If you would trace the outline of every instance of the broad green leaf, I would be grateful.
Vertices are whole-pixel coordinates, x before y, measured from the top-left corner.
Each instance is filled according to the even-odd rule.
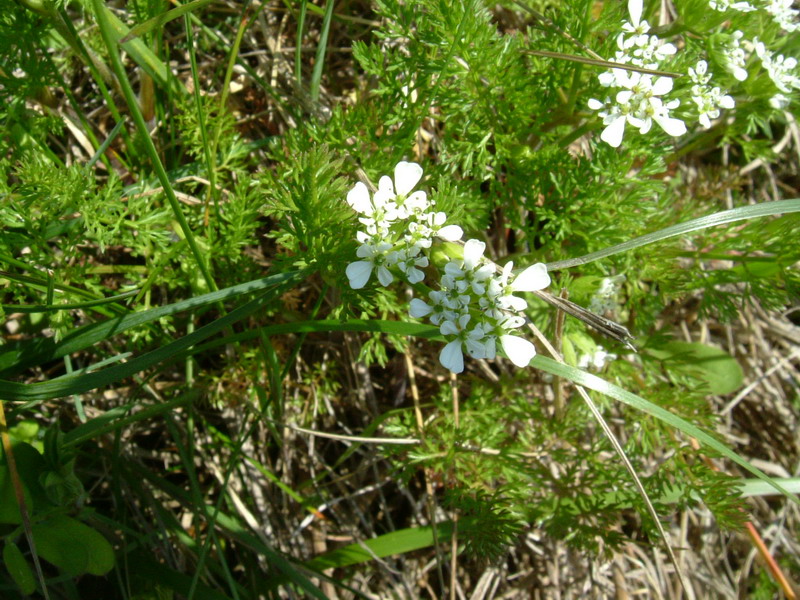
[[[7,570],[23,595],[30,595],[36,590],[36,583],[35,578],[30,566],[18,546],[12,541],[7,539],[3,551],[3,562]]]
[[[33,527],[33,534],[39,556],[56,566],[66,574],[72,576],[78,576],[84,574],[103,575],[112,569],[114,564],[114,554],[112,546],[100,533],[80,521],[64,515],[58,515],[37,523]]]
[[[23,442],[19,442],[12,445],[17,472],[22,484],[24,498],[29,514],[33,513],[51,506],[44,491],[39,482],[39,477],[48,469],[43,456],[32,446]],[[7,465],[4,451],[0,448],[0,523],[21,524],[21,518],[18,503],[9,471]]]
[[[648,353],[664,361],[668,368],[694,376],[706,383],[711,393],[719,395],[731,394],[742,386],[744,378],[744,374],[738,362],[726,352],[718,348],[703,344],[678,341],[667,342],[662,346],[648,349]]]

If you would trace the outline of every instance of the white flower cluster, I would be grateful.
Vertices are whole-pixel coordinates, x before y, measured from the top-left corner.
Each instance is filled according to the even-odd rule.
[[[710,0],[709,5],[711,8],[720,12],[725,12],[730,9],[742,12],[751,12],[757,10],[756,7],[745,1],[717,0]]]
[[[798,22],[798,18],[800,11],[792,7],[793,0],[772,0],[765,6],[765,10],[773,17],[773,21],[779,25],[784,30],[788,32],[793,32],[800,29],[800,22]]]
[[[699,114],[698,119],[701,125],[706,129],[711,128],[711,120],[720,117],[720,108],[733,109],[735,104],[732,97],[723,93],[719,87],[712,87],[708,84],[712,77],[705,60],[700,60],[694,68],[689,68],[689,75],[694,85],[691,87],[692,99],[697,106]]]
[[[767,48],[764,43],[754,38],[752,45],[763,66],[766,70],[770,78],[781,93],[776,94],[770,99],[770,103],[774,108],[783,109],[790,103],[790,99],[785,94],[791,93],[793,89],[800,89],[800,79],[795,72],[798,62],[794,57],[785,57],[781,54],[776,54]]]
[[[603,102],[592,98],[587,105],[593,110],[598,110],[605,126],[600,138],[614,148],[620,146],[627,123],[636,128],[644,135],[651,129],[654,120],[668,135],[679,136],[687,132],[683,121],[670,116],[670,111],[678,107],[680,103],[676,98],[665,103],[660,97],[672,90],[673,82],[670,77],[659,77],[634,71],[614,68],[598,76],[601,86],[619,88],[613,100],[609,97]],[[650,69],[659,69],[660,63],[676,53],[675,45],[662,42],[657,36],[648,34],[650,27],[646,20],[642,20],[643,0],[629,0],[628,5],[630,20],[623,23],[621,32],[617,38],[618,49],[614,62]]]
[[[593,370],[599,371],[603,369],[605,365],[617,359],[617,354],[609,353],[601,346],[597,346],[596,350],[592,353],[580,355],[577,366],[580,368],[585,370],[590,368]]]
[[[493,262],[483,258],[484,242],[472,239],[464,243],[463,258],[451,260],[444,266],[438,289],[429,293],[430,304],[417,298],[410,300],[410,316],[417,318],[428,318],[448,341],[440,354],[440,362],[453,373],[461,373],[464,368],[464,352],[475,358],[493,359],[498,351],[497,345],[514,364],[521,367],[528,365],[535,354],[535,348],[527,339],[509,333],[525,324],[523,313],[527,306],[526,301],[513,293],[542,290],[551,283],[544,264],[536,264],[516,275],[512,274],[513,263],[508,262],[499,274]],[[346,271],[351,287],[356,290],[365,286],[374,270],[381,285],[388,286],[397,274],[413,285],[424,280],[423,268],[429,265],[428,253],[434,237],[453,242],[461,239],[464,231],[456,225],[444,226],[446,214],[430,210],[436,204],[422,191],[411,192],[422,177],[422,168],[415,163],[401,162],[396,166],[394,181],[385,176],[380,179],[378,189],[371,197],[366,186],[359,182],[348,192],[347,203],[360,214],[359,220],[366,228],[356,234],[360,245],[356,253],[361,260],[348,264]]]
[[[615,275],[617,276],[607,277],[601,280],[597,290],[593,295],[591,299],[589,309],[598,314],[603,315],[609,312],[615,312],[620,308],[617,299],[620,289],[625,279],[625,275]]]
[[[493,359],[496,355],[498,342],[508,358],[519,367],[527,366],[535,355],[535,348],[527,339],[509,333],[525,324],[524,311],[527,307],[526,300],[512,294],[541,290],[550,285],[550,279],[544,264],[538,263],[529,267],[517,275],[512,274],[513,262],[508,262],[499,274],[493,264],[483,258],[485,243],[470,238],[464,245],[463,259],[452,260],[445,265],[439,289],[429,292],[430,304],[417,298],[411,300],[410,315],[416,318],[428,317],[431,322],[440,327],[440,331],[449,341],[440,354],[440,362],[453,373],[461,373],[464,367],[463,358],[464,352],[475,358]]]
[[[347,265],[346,274],[353,289],[361,289],[366,285],[373,271],[377,272],[378,281],[384,286],[391,284],[394,279],[393,271],[401,273],[411,284],[423,281],[424,275],[421,269],[428,266],[429,261],[422,251],[430,248],[434,236],[450,241],[460,240],[464,232],[458,225],[443,226],[446,220],[445,213],[431,211],[436,202],[428,199],[424,191],[411,192],[422,177],[422,169],[417,163],[401,162],[395,166],[394,181],[387,176],[381,177],[377,190],[371,198],[366,185],[360,181],[347,194],[347,202],[360,215],[359,220],[366,229],[357,233],[357,239],[361,244],[356,253],[361,260]]]
[[[745,68],[748,56],[742,43],[743,31],[736,30],[731,35],[728,41],[722,48],[722,52],[726,62],[725,68],[739,81],[745,81],[748,76],[748,72]]]

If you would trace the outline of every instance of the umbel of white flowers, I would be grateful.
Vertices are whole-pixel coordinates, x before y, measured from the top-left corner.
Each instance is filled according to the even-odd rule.
[[[462,257],[451,259],[440,274],[438,288],[429,292],[427,302],[418,298],[411,299],[409,314],[415,318],[427,318],[439,328],[447,343],[440,353],[440,363],[455,374],[464,370],[464,354],[477,358],[493,359],[500,350],[518,367],[527,366],[535,355],[535,348],[531,342],[510,332],[524,325],[527,302],[514,293],[541,290],[550,285],[550,279],[545,264],[535,264],[516,274],[512,273],[513,263],[509,262],[501,269],[483,257],[486,243],[473,239],[465,241]],[[346,274],[353,289],[364,288],[374,270],[380,284],[387,287],[398,276],[411,284],[421,283],[425,276],[423,269],[429,266],[429,254],[434,238],[455,242],[462,238],[464,232],[458,225],[444,225],[447,219],[445,213],[433,210],[435,203],[422,191],[411,192],[422,177],[422,168],[415,163],[401,162],[395,167],[394,181],[386,175],[380,178],[377,191],[371,196],[366,186],[359,182],[348,192],[347,203],[360,215],[359,222],[366,227],[356,234],[360,245],[356,253],[360,260],[347,265]]]
[[[673,83],[671,78],[614,68],[600,75],[599,80],[604,87],[619,89],[612,100],[609,96],[603,103],[596,99],[589,99],[588,106],[593,110],[598,110],[605,126],[600,138],[613,147],[619,147],[622,141],[626,125],[630,125],[643,134],[649,132],[654,121],[670,136],[679,136],[687,133],[684,121],[670,116],[670,111],[678,107],[681,101],[675,99],[665,102],[660,97],[672,91]],[[630,20],[622,24],[622,31],[617,38],[618,50],[614,58],[614,62],[650,69],[658,69],[663,61],[678,51],[673,44],[665,43],[654,35],[649,35],[650,27],[646,20],[642,20],[643,0],[629,0],[628,5]]]

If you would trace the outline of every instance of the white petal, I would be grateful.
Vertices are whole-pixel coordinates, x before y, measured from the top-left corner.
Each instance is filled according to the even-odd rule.
[[[466,342],[467,350],[471,357],[478,359],[487,358],[485,345],[481,341],[473,339],[467,339]]]
[[[506,295],[499,298],[498,302],[502,308],[515,310],[516,311],[523,311],[527,309],[527,303],[524,299],[514,296],[510,295]]]
[[[382,266],[378,267],[377,274],[379,282],[385,287],[391,284],[394,278],[391,273],[385,266],[381,265]]]
[[[396,165],[394,173],[396,189],[398,195],[407,195],[421,179],[423,171],[419,164],[402,161]]]
[[[685,124],[682,120],[674,118],[662,116],[653,116],[656,121],[667,134],[677,137],[685,134],[687,131]]]
[[[659,77],[655,82],[652,87],[652,93],[657,96],[660,96],[665,94],[672,90],[673,86],[673,82],[672,78],[668,77]]]
[[[536,354],[535,348],[533,344],[527,340],[521,337],[512,335],[504,335],[500,337],[500,342],[503,349],[508,358],[518,367],[524,367],[528,366],[530,362]]]
[[[648,118],[644,120],[637,120],[641,123],[638,125],[640,134],[644,134],[648,133],[652,126],[652,118]],[[631,123],[634,124],[636,127],[636,123]],[[631,119],[628,120],[631,122]]]
[[[593,98],[588,101],[588,107],[593,110],[598,110],[604,107],[604,104],[598,100],[597,100]]]
[[[368,189],[363,182],[358,182],[348,193],[347,198],[347,202],[353,209],[359,213],[369,215],[373,214],[373,208],[371,203]]]
[[[415,284],[421,282],[424,278],[424,274],[421,270],[414,268],[410,268],[406,273],[409,284]]]
[[[464,250],[464,268],[470,270],[475,267],[482,256],[486,246],[484,242],[474,239],[470,239],[465,243]]]
[[[451,320],[447,320],[441,324],[440,329],[440,333],[443,335],[458,335],[459,330],[455,323]]]
[[[628,0],[628,9],[632,24],[636,26],[640,23],[643,9],[643,0]]]
[[[424,191],[416,191],[407,198],[405,202],[406,206],[415,211],[421,212],[426,210],[430,204]]]
[[[630,100],[633,95],[633,92],[629,90],[623,90],[618,92],[615,98],[615,100],[618,104],[623,105],[627,104]]]
[[[461,239],[463,235],[463,231],[461,227],[457,225],[448,225],[438,230],[436,234],[439,237],[447,241],[455,242]]]
[[[599,82],[603,87],[608,87],[614,84],[616,80],[614,73],[608,71],[598,75]]]
[[[365,261],[356,261],[348,265],[346,269],[346,274],[349,280],[352,289],[362,289],[369,279],[372,269],[372,263]]]
[[[537,263],[527,268],[515,277],[510,287],[516,291],[524,291],[528,292],[541,290],[549,286],[551,281],[547,271],[546,265],[542,263]]]
[[[620,115],[604,129],[601,135],[601,139],[616,149],[620,146],[624,132],[626,120],[624,116]]]
[[[456,340],[447,344],[442,350],[439,357],[441,364],[452,372],[457,374],[463,372],[464,367],[463,360],[463,355],[460,340]]]
[[[417,318],[422,318],[430,314],[433,310],[433,308],[422,300],[418,298],[413,298],[410,303],[409,313],[412,317]]]
[[[373,201],[376,206],[381,207],[385,205],[390,200],[394,199],[396,195],[394,190],[394,186],[390,177],[386,176],[382,176],[379,181],[378,186],[378,191],[376,191],[373,197]]]

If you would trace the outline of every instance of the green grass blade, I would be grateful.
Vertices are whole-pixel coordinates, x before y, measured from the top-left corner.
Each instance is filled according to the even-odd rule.
[[[320,571],[332,568],[343,567],[374,560],[375,555],[380,558],[407,553],[432,546],[434,542],[433,527],[425,526],[399,530],[358,543],[346,546],[319,556],[307,562],[305,566],[311,569]],[[451,536],[452,530],[452,522],[437,523],[437,534],[443,538]]]
[[[683,235],[695,231],[738,221],[782,214],[800,212],[800,199],[792,199],[762,203],[733,209],[705,216],[663,229],[581,257],[546,264],[548,271],[563,269],[585,264],[604,258],[673,237]]]
[[[0,397],[11,400],[28,402],[21,408],[26,408],[43,400],[82,393],[120,380],[135,374],[145,369],[166,361],[182,351],[256,312],[286,288],[282,286],[265,292],[255,299],[241,306],[222,317],[173,342],[154,350],[123,364],[107,368],[95,373],[79,375],[67,375],[45,382],[29,384],[0,380]]]
[[[119,121],[114,127],[89,161],[86,166],[90,168],[103,156],[117,135],[122,129],[125,121]]]
[[[310,94],[312,101],[316,103],[318,101],[322,74],[327,50],[327,45],[333,13],[334,4],[334,0],[327,0],[325,13],[321,29],[320,39],[316,54],[315,63],[310,84]]]
[[[165,24],[186,14],[210,4],[213,0],[193,0],[193,1],[170,10],[145,21],[131,28],[129,32],[119,40],[119,44],[124,44],[134,39],[155,29],[160,28]]]
[[[172,85],[174,91],[184,96],[189,93],[178,79],[170,77],[167,66],[153,53],[141,39],[133,39],[124,44],[124,50],[130,55],[131,59],[149,75],[162,87]],[[112,55],[116,53],[116,46],[122,38],[129,34],[130,30],[116,15],[100,2],[94,2],[95,14],[99,25],[101,18],[106,28],[101,27],[101,34],[110,36],[113,47],[110,51]]]
[[[117,302],[136,295],[138,291],[137,289],[117,295],[83,302],[68,304],[23,305],[15,305],[1,304],[0,309],[23,313],[39,313],[52,312],[62,310],[83,309],[98,306],[105,304]]]
[[[211,304],[242,295],[257,292],[278,285],[299,281],[307,272],[289,272],[274,275],[196,297],[169,305],[135,313],[128,313],[112,319],[83,326],[66,335],[59,343],[52,338],[39,338],[27,343],[9,345],[0,352],[0,365],[8,364],[8,367],[0,367],[0,375],[4,377],[17,373],[31,366],[42,364],[89,347],[111,336],[180,312],[197,309]]]
[[[652,416],[696,439],[742,467],[761,480],[766,482],[800,507],[800,498],[790,493],[778,483],[749,462],[707,433],[691,423],[644,399],[596,376],[575,368],[540,355],[536,355],[530,365],[546,372],[569,380],[577,384],[609,396]]]
[[[298,18],[295,51],[295,79],[299,90],[302,89],[302,42],[305,26],[305,22],[308,5],[308,0],[301,0],[300,5],[300,14]]]

